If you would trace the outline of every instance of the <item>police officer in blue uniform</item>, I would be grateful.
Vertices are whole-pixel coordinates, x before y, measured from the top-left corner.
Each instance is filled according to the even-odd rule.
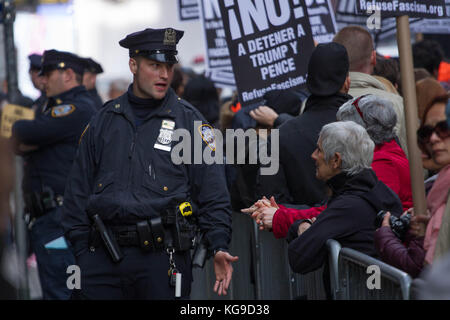
[[[67,278],[67,267],[75,263],[74,257],[64,237],[61,222],[61,207],[64,201],[63,197],[67,175],[71,168],[82,132],[95,112],[95,108],[91,99],[85,88],[81,84],[83,69],[83,64],[80,58],[72,53],[49,50],[44,52],[41,73],[48,101],[40,113],[38,111],[34,120],[22,120],[15,122],[12,129],[17,148],[25,157],[25,176],[23,188],[26,207],[26,211],[29,215],[30,241],[32,250],[36,254],[41,285],[44,299],[70,299],[71,292],[66,284]]]
[[[129,35],[118,43],[129,50],[129,68],[133,75],[133,82],[125,94],[109,102],[95,115],[81,139],[79,151],[68,179],[63,212],[63,224],[67,237],[73,245],[77,262],[81,270],[81,290],[77,291],[75,297],[85,299],[168,299],[189,297],[192,278],[190,249],[192,240],[190,227],[195,226],[199,228],[209,252],[213,255],[216,277],[214,289],[219,295],[226,294],[232,277],[232,263],[238,259],[227,253],[231,235],[231,212],[223,165],[188,162],[176,165],[171,158],[171,151],[175,144],[172,138],[175,129],[183,129],[193,137],[199,131],[205,139],[199,138],[201,151],[212,147],[211,129],[199,112],[187,102],[178,97],[170,87],[174,65],[177,61],[176,45],[184,32],[169,28],[164,29],[147,29]]]
[[[82,58],[85,64],[85,68],[83,76],[83,85],[84,85],[94,101],[97,109],[100,109],[103,105],[102,99],[98,93],[96,86],[96,79],[98,74],[103,73],[103,69],[99,63],[95,61],[91,58]]]

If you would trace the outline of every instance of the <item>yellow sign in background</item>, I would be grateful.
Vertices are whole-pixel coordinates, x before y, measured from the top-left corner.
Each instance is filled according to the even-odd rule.
[[[4,106],[2,110],[1,121],[0,135],[6,138],[10,138],[12,134],[12,127],[15,121],[20,120],[33,120],[35,116],[35,113],[33,109],[11,104],[9,104]]]

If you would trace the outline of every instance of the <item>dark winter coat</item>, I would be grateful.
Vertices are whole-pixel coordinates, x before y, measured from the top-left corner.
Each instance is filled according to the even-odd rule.
[[[413,277],[417,277],[422,270],[425,257],[425,251],[423,247],[423,237],[415,237],[408,232],[405,238],[405,246],[401,241],[392,231],[390,227],[385,226],[378,229],[375,234],[375,243],[377,251],[383,261],[391,265],[408,273]]]

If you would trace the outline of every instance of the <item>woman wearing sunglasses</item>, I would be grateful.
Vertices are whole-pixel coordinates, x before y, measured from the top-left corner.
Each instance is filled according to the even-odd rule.
[[[448,95],[435,98],[424,111],[423,122],[417,133],[419,147],[433,159],[441,168],[433,185],[427,196],[428,215],[412,215],[410,226],[403,243],[393,234],[389,221],[389,213],[384,217],[382,225],[375,233],[375,244],[382,260],[409,273],[412,277],[418,277],[424,265],[431,264],[434,260],[450,250],[450,207],[447,207],[450,185],[450,136],[448,123],[450,119],[446,116],[446,108],[450,114],[450,105],[446,107],[448,100]],[[426,224],[425,237],[420,232],[420,223]]]
[[[450,212],[449,208],[445,209],[448,202],[450,183],[450,137],[449,124],[450,120],[447,115],[450,113],[448,101],[450,97],[447,95],[436,97],[425,111],[422,125],[417,132],[418,144],[422,151],[429,154],[437,165],[442,166],[432,187],[427,196],[427,204],[430,215],[430,219],[427,226],[424,241],[424,248],[426,251],[425,262],[430,265],[434,259],[441,256],[450,249],[448,227],[444,229],[440,232],[441,226],[444,220],[447,227]]]

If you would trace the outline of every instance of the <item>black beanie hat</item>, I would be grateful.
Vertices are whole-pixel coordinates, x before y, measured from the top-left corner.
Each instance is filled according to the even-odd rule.
[[[332,43],[319,44],[312,53],[308,66],[308,70],[307,87],[311,94],[319,96],[327,96],[335,94],[342,88],[349,71],[349,59],[345,47],[338,43],[330,42]]]

